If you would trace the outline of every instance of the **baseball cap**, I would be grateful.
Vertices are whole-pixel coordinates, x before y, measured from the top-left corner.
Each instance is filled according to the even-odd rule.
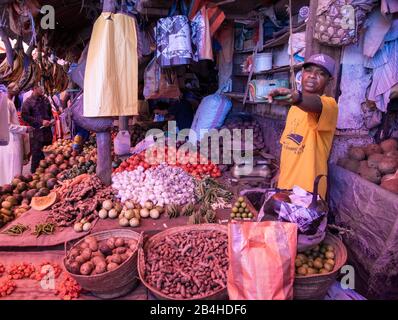
[[[303,68],[304,68],[309,65],[316,65],[323,68],[328,72],[330,76],[333,76],[335,69],[335,60],[331,57],[328,55],[320,53],[321,54],[315,54],[309,57],[305,62],[303,66]]]

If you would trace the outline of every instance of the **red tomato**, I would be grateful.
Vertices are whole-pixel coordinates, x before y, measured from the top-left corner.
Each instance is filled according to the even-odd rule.
[[[150,165],[149,164],[145,162],[144,165],[144,169],[146,169],[150,168]]]

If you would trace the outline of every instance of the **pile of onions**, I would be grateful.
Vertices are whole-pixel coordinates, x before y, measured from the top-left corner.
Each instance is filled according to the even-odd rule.
[[[124,171],[113,175],[112,180],[112,187],[118,191],[117,197],[119,197],[123,203],[128,200],[130,200],[143,206],[147,200],[151,201],[157,206],[162,206],[170,204],[182,205],[195,201],[194,194],[195,185],[193,178],[182,169],[177,167],[172,167],[163,163],[156,167],[144,171],[144,168],[140,166],[135,171]]]

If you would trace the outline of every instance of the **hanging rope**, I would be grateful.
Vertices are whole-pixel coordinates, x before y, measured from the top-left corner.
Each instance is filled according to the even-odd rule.
[[[291,88],[296,91],[297,89],[295,76],[294,67],[293,47],[293,36],[292,7],[291,0],[289,0],[289,5],[288,9],[289,17],[289,36],[290,41],[289,41],[290,61],[290,76]]]

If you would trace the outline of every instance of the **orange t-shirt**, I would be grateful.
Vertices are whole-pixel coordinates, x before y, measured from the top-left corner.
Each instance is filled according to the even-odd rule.
[[[322,111],[320,115],[303,111],[298,106],[292,106],[288,114],[285,128],[280,141],[282,147],[280,169],[280,175],[278,183],[278,188],[285,189],[292,189],[294,185],[299,186],[309,192],[313,192],[313,186],[315,178],[320,174],[327,175],[327,164],[337,123],[338,107],[334,98],[325,96],[321,96],[322,106]],[[325,178],[322,178],[318,188],[320,196],[325,199],[327,187],[327,182]]]

